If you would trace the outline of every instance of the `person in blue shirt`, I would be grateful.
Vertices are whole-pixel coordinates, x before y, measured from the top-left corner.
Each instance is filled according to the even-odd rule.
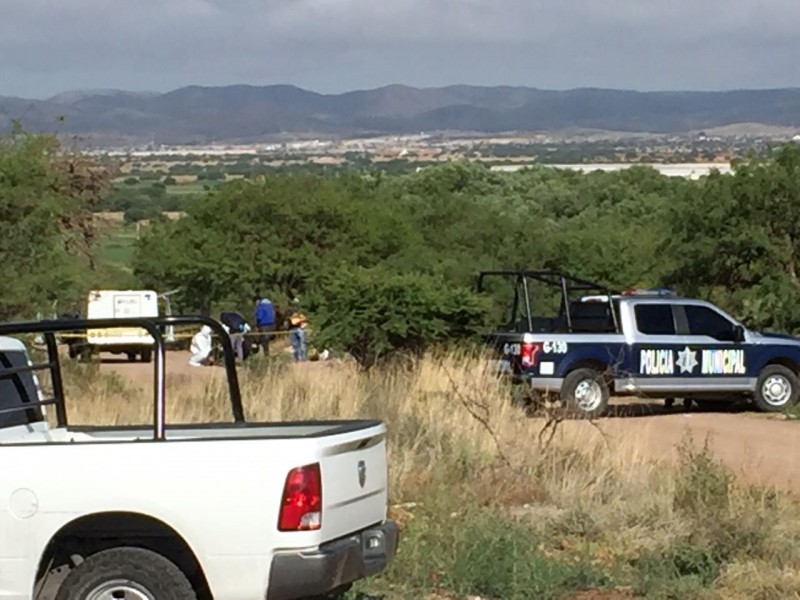
[[[291,317],[290,322],[291,325],[290,338],[293,354],[293,358],[295,362],[304,362],[308,360],[307,339],[307,333],[306,328],[307,324],[307,320],[304,315],[297,313]]]
[[[274,306],[270,300],[257,293],[255,299],[255,319],[256,331],[261,334],[259,337],[258,342],[263,352],[265,357],[269,356],[270,335],[275,329],[275,313]]]

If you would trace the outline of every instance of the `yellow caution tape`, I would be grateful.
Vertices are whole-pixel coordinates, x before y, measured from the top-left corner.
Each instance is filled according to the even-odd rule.
[[[252,332],[241,334],[244,337],[265,336],[278,336],[291,334],[291,331],[274,331],[270,332]],[[61,339],[86,339],[89,335],[80,333],[57,333],[57,337]],[[192,339],[196,333],[175,333],[172,337],[172,339]],[[91,337],[129,337],[124,334],[103,333],[98,335],[99,334],[93,332]],[[212,333],[212,337],[218,337],[217,334]]]

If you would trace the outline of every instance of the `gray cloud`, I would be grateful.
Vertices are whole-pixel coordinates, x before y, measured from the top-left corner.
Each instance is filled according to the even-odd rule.
[[[334,92],[398,82],[414,85],[443,85],[454,83],[530,85],[549,89],[589,86],[644,89],[708,89],[799,86],[800,71],[795,62],[800,53],[800,1],[787,0],[518,0],[140,0],[125,2],[109,0],[3,0],[0,32],[0,94],[42,97],[64,90],[101,87],[166,90],[188,84],[291,83],[315,90]]]

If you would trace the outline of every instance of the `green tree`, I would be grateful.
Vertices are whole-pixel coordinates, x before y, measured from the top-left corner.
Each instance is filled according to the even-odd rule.
[[[187,216],[176,223],[153,228],[141,238],[134,260],[134,270],[146,285],[184,288],[186,305],[206,309],[214,304],[250,298],[256,289],[289,298],[313,288],[314,281],[341,264],[369,266],[389,259],[412,245],[403,239],[412,235],[408,225],[394,215],[390,207],[373,203],[369,184],[358,178],[289,175],[260,177],[253,180],[233,182],[204,198],[192,201],[186,207]]]
[[[362,269],[341,269],[329,275],[312,297],[310,307],[315,313],[314,325],[321,331],[313,340],[318,348],[330,348],[348,352],[364,367],[402,357],[418,357],[433,344],[473,339],[482,331],[489,308],[486,300],[467,289],[450,285],[441,277],[416,273],[395,273],[382,268]]]
[[[675,267],[669,275],[669,280],[682,286],[687,293],[710,298],[734,313],[752,326],[794,331],[800,329],[800,280],[797,275],[800,258],[800,146],[790,144],[734,165],[734,175],[712,174],[671,208],[672,235],[662,250],[674,257]]]
[[[48,310],[56,300],[62,306],[74,305],[87,290],[97,266],[95,250],[98,239],[93,217],[102,197],[110,188],[113,173],[81,154],[63,151],[53,136],[27,134],[17,131],[0,139],[0,257],[0,277],[4,283],[3,293],[0,297],[0,319],[30,318],[39,310]]]

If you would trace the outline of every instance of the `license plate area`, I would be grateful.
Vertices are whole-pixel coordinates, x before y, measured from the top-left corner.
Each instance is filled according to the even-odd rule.
[[[379,529],[376,529],[363,532],[361,536],[362,542],[362,552],[365,559],[377,558],[386,556],[387,545],[385,532]]]

